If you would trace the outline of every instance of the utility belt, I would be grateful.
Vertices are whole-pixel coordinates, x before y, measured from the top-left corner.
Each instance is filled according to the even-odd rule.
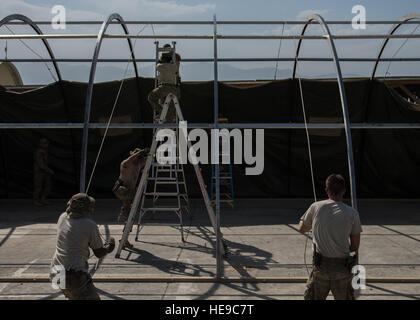
[[[87,272],[79,270],[70,269],[66,269],[66,274],[69,274],[77,276],[87,275],[89,278],[90,276]]]
[[[333,264],[345,266],[351,273],[352,268],[358,263],[358,256],[357,254],[353,256],[349,256],[345,258],[334,258],[326,257],[322,256],[319,252],[316,251],[316,246],[314,243],[313,264],[314,266],[319,267],[324,264]]]

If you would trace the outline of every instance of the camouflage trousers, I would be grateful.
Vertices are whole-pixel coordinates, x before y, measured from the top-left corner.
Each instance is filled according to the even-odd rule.
[[[171,93],[175,95],[180,101],[180,90],[179,86],[171,85],[164,84],[159,86],[150,92],[148,96],[148,100],[152,107],[156,112],[158,117],[160,116],[162,109],[161,103],[162,105],[167,96]],[[174,106],[172,102],[169,107],[165,122],[175,122],[176,116],[176,111]]]
[[[45,172],[39,171],[35,171],[34,174],[34,184],[33,199],[36,200],[46,199],[48,196],[50,192],[51,188],[51,174]]]
[[[125,220],[128,218],[131,208],[132,203],[134,199],[135,194],[135,190],[134,189],[130,189],[123,186],[121,186],[116,190],[114,192],[115,196],[119,199],[121,200],[122,204],[120,211],[119,221]]]
[[[61,289],[66,298],[70,300],[101,300],[94,285],[92,279],[88,273],[79,271],[78,272],[74,271],[66,271],[66,278],[65,289]]]
[[[321,266],[314,266],[310,276],[307,282],[307,288],[304,295],[305,300],[325,300],[331,290],[335,300],[355,300],[354,290],[351,283],[353,276],[344,264],[332,263],[322,263]]]

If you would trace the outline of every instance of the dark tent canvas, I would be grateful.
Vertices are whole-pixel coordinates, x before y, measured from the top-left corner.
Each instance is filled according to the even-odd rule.
[[[418,197],[418,182],[420,178],[420,129],[378,129],[372,130],[352,129],[358,197],[368,197],[413,198]],[[5,129],[0,131],[0,198],[30,198],[32,191],[33,153],[40,137],[46,137],[51,141],[49,155],[50,163],[55,172],[52,197],[65,198],[78,191],[82,129]],[[264,172],[257,176],[245,176],[245,165],[235,165],[233,170],[236,197],[312,197],[312,192],[306,136],[303,129],[265,129],[265,157]],[[227,117],[230,123],[275,123],[304,122],[297,81],[289,79],[246,86],[224,83],[219,83],[220,116]],[[0,89],[0,121],[4,123],[82,123],[87,84],[63,81],[23,93],[15,93]],[[410,108],[409,103],[382,82],[365,80],[345,80],[351,123],[420,123],[420,112]],[[152,141],[151,129],[111,129],[108,133],[92,182],[91,193],[96,197],[113,197],[111,189],[119,173],[119,165],[133,147],[148,147]],[[317,193],[322,196],[324,180],[329,173],[336,172],[348,177],[346,143],[343,129],[310,129],[310,136]],[[302,80],[303,92],[308,122],[343,122],[337,81]],[[147,95],[154,86],[154,79],[125,79],[112,122],[141,123],[152,122],[152,110],[147,101]],[[190,123],[211,123],[213,119],[213,82],[182,83],[181,106],[185,119]],[[119,81],[94,84],[91,117],[90,122],[107,122],[119,87]],[[104,133],[104,129],[89,129],[87,174],[90,174]],[[191,165],[187,165],[185,169],[190,196],[201,196]],[[210,165],[203,165],[203,175],[207,182],[210,178]]]

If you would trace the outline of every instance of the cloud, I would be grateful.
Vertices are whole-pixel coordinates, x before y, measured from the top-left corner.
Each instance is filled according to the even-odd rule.
[[[140,0],[124,0],[121,2],[119,2],[118,7],[120,7],[122,11],[128,11],[127,14],[130,15],[135,12],[141,14],[141,16],[150,17],[170,17],[189,16],[193,16],[199,14],[208,14],[214,12],[215,8],[215,4],[203,4],[189,5],[177,3],[176,1],[162,1]],[[136,11],[131,11],[130,8],[136,9]]]
[[[159,18],[180,17],[185,16],[191,19],[197,15],[204,14],[208,16],[215,11],[215,4],[206,3],[189,5],[180,3],[174,0],[165,1],[139,0],[121,0],[117,1],[89,0],[89,6],[90,10],[74,10],[75,3],[68,6],[65,5],[67,18],[73,20],[86,20],[90,19],[103,20],[105,17],[114,12],[120,13],[126,20],[154,19]],[[0,0],[0,6],[1,18],[12,13],[20,13],[29,17],[34,20],[49,20],[52,16],[51,9],[55,4],[53,0],[50,5],[39,5],[31,4],[22,0]],[[83,3],[79,5],[79,8],[83,8]]]
[[[318,14],[325,18],[325,15],[332,11],[329,9],[306,9],[308,10],[304,10],[298,13],[296,17],[297,20],[306,20],[307,17],[312,14]]]
[[[54,16],[51,12],[52,7],[55,5],[47,6],[36,5],[30,4],[22,0],[0,0],[0,11],[2,14],[1,19],[8,15],[13,14],[21,14],[26,16],[33,20],[49,20]],[[80,20],[97,19],[102,19],[103,15],[99,13],[86,10],[74,10],[66,7],[66,13],[67,19],[76,19]]]

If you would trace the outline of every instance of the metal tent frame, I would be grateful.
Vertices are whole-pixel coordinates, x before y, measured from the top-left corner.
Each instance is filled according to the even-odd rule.
[[[390,39],[420,39],[420,34],[394,34],[402,24],[418,24],[420,21],[412,21],[420,18],[420,14],[412,14],[404,17],[399,21],[367,21],[366,24],[393,24],[388,34],[358,35],[332,35],[327,25],[336,24],[351,24],[351,21],[325,21],[319,14],[311,15],[304,21],[217,21],[216,16],[210,21],[125,21],[118,13],[113,13],[104,21],[67,21],[68,25],[102,25],[98,34],[43,34],[38,25],[48,25],[51,21],[41,21],[35,22],[27,17],[17,14],[9,15],[0,21],[0,26],[7,24],[28,24],[36,31],[37,35],[0,35],[0,39],[42,39],[51,59],[0,59],[0,61],[19,62],[52,62],[60,81],[62,80],[57,62],[92,62],[86,98],[84,123],[0,123],[0,129],[83,129],[83,135],[80,172],[80,192],[85,191],[85,185],[88,135],[88,129],[103,128],[107,125],[103,123],[90,123],[90,111],[96,67],[98,62],[133,62],[137,80],[138,78],[137,62],[154,62],[156,59],[136,59],[130,39],[204,39],[213,40],[214,53],[212,58],[183,59],[184,62],[214,62],[214,123],[194,123],[188,124],[189,128],[255,128],[278,129],[305,129],[305,124],[298,123],[218,123],[218,62],[265,61],[294,61],[293,78],[295,78],[298,61],[333,61],[335,66],[344,121],[343,123],[309,123],[306,128],[313,129],[339,129],[344,128],[346,136],[348,166],[351,186],[351,198],[353,207],[357,207],[354,161],[352,148],[351,129],[420,129],[420,123],[403,124],[399,123],[351,123],[349,118],[347,102],[340,62],[375,62],[371,77],[371,81],[375,78],[376,70],[379,62],[386,61],[420,61],[420,58],[382,58],[382,54]],[[294,58],[218,58],[218,40],[227,40],[229,39],[245,40],[256,39],[296,39],[300,41]],[[96,39],[96,45],[92,59],[56,59],[46,39]],[[146,24],[175,25],[206,25],[213,26],[213,35],[137,35],[129,34],[127,24],[134,25]],[[275,24],[304,25],[300,35],[221,35],[217,33],[217,25],[277,25]],[[333,41],[337,39],[347,40],[352,39],[384,39],[376,59],[370,58],[339,58]],[[131,54],[131,59],[99,59],[99,52],[103,38],[127,39]],[[299,58],[301,44],[304,39],[327,40],[332,54],[332,58]],[[145,128],[176,127],[172,124],[136,123],[124,124],[110,124],[110,128]],[[216,210],[217,228],[216,241],[220,240],[220,210],[219,167],[216,164]],[[320,24],[325,34],[319,36],[305,35],[306,28],[312,24]],[[123,35],[105,33],[109,24],[120,24],[124,31]],[[217,265],[217,278],[222,277],[222,266],[220,252],[216,251]]]
[[[105,33],[111,21],[116,20],[120,22],[123,29],[126,35],[129,35],[128,29],[124,22],[123,18],[119,14],[115,13],[110,15],[106,21],[104,21],[98,34],[92,61],[87,90],[86,97],[83,132],[82,145],[81,159],[80,182],[80,192],[85,192],[86,184],[85,182],[86,178],[86,163],[87,159],[88,137],[88,133],[90,118],[91,105],[93,92],[93,88],[96,70],[97,63],[100,50]],[[133,59],[133,64],[137,81],[139,77],[138,73],[137,64],[135,60],[135,56],[130,38],[127,38],[128,43],[132,59]]]

